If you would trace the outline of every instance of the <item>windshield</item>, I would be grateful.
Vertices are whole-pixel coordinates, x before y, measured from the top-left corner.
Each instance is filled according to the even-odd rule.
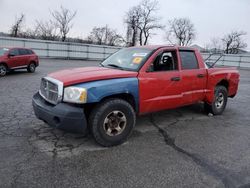
[[[0,48],[0,56],[4,55],[8,50],[9,52],[9,49],[7,48]]]
[[[147,59],[151,53],[152,51],[151,49],[139,48],[125,48],[123,49],[122,49],[117,52],[109,57],[100,64],[105,67],[120,69],[123,70],[128,70],[137,71],[143,64]]]

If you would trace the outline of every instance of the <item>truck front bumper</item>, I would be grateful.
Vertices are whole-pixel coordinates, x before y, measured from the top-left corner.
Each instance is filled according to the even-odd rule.
[[[51,126],[54,127],[65,130],[70,132],[85,133],[87,132],[87,123],[83,108],[78,107],[70,105],[66,103],[60,103],[56,105],[52,105],[46,101],[41,97],[39,93],[36,93],[33,97],[32,103],[35,114],[37,118],[42,120]]]

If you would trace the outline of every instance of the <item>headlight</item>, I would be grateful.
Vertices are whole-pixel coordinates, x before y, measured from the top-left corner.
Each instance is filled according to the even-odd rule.
[[[87,99],[87,90],[85,88],[71,87],[66,87],[64,90],[64,94],[63,101],[73,103],[86,103]]]

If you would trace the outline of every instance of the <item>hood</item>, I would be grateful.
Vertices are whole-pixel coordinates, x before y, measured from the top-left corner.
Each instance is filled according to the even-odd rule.
[[[2,55],[0,55],[0,58],[1,60],[6,58],[6,55],[4,54]]]
[[[112,69],[103,67],[86,67],[82,68],[76,68],[58,71],[50,74],[48,76],[63,82],[64,86],[68,86],[80,83],[94,81],[107,79],[122,78],[132,77],[136,77],[138,73],[137,72],[120,70],[116,69]]]

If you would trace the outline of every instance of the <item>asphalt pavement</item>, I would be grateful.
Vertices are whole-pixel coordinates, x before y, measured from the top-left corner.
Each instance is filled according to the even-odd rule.
[[[108,148],[102,147],[95,143],[91,135],[70,134],[50,127],[35,117],[31,104],[33,94],[38,91],[41,77],[53,71],[75,67],[96,66],[99,62],[89,61],[49,60],[41,59],[40,65],[35,73],[28,73],[24,70],[15,71],[0,79],[0,187],[37,187],[58,187],[62,188],[75,187],[176,187],[198,188],[203,187],[226,187],[230,188],[238,187],[243,188],[250,187],[250,70],[240,70],[241,80],[238,95],[233,99],[229,99],[227,107],[223,115],[219,116],[209,116],[205,113],[201,104],[194,105],[147,115],[138,118],[135,129],[127,142],[119,146]]]

